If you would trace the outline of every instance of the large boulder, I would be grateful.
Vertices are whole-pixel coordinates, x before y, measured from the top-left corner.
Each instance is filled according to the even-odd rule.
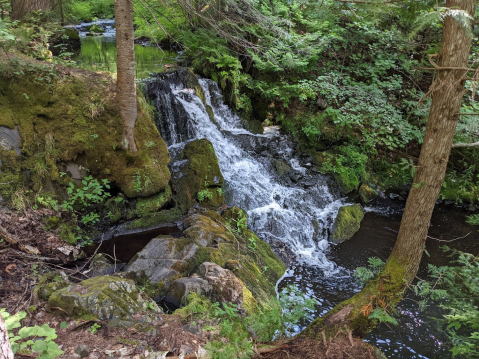
[[[239,278],[234,275],[234,273],[227,269],[221,267],[215,263],[205,262],[200,265],[198,270],[198,274],[207,281],[208,284],[211,285],[211,291],[210,296],[213,302],[231,303],[236,304],[239,309],[244,309],[249,313],[254,312],[257,308],[257,303],[249,290]]]
[[[77,284],[73,284],[57,291],[50,295],[47,306],[47,310],[54,310],[60,308],[71,316],[93,318],[102,321],[108,320],[110,325],[130,325],[137,322],[151,322],[155,316],[155,312],[160,312],[158,306],[151,300],[142,297],[133,281],[111,276],[99,276],[81,282]]]
[[[364,211],[360,204],[355,204],[341,207],[336,218],[332,228],[331,242],[336,243],[341,243],[349,239],[359,230],[361,221],[364,217]]]
[[[187,302],[188,296],[191,293],[204,294],[208,294],[212,288],[207,281],[197,276],[192,276],[176,279],[171,285],[165,298],[165,302],[172,304],[177,307],[179,307]]]
[[[275,285],[278,279],[283,275],[285,267],[279,258],[272,252],[271,247],[246,228],[235,225],[241,218],[246,218],[246,213],[238,208],[234,208],[225,211],[224,217],[213,211],[208,211],[188,216],[179,226],[182,230],[183,236],[179,238],[163,235],[151,240],[147,246],[132,259],[126,269],[128,277],[146,279],[159,289],[151,297],[161,297],[168,293],[170,285],[176,279],[196,273],[204,262],[214,263],[223,268],[227,266],[231,271],[226,272],[239,278],[239,282],[234,280],[228,273],[224,278],[230,278],[231,282],[240,283],[237,291],[243,294],[243,304],[246,296],[248,307],[255,307],[255,299],[262,302],[266,301],[275,296]],[[257,245],[254,252],[246,246],[252,241]],[[233,302],[233,296],[227,296],[223,293],[217,300],[221,297]],[[204,277],[211,286],[216,283],[210,278]],[[244,308],[249,310],[245,303]]]
[[[188,265],[187,261],[194,255],[200,246],[188,238],[177,238],[165,235],[160,235],[149,242],[146,247],[133,258],[128,265],[126,269],[127,272],[133,272],[141,276],[146,275],[151,283],[155,284],[173,277],[177,277],[186,269]]]
[[[186,145],[181,156],[182,161],[179,162],[177,166],[173,166],[172,185],[178,205],[183,212],[186,212],[191,206],[199,201],[202,206],[217,207],[224,204],[224,198],[222,188],[224,183],[224,179],[219,167],[218,160],[211,142],[206,139],[201,139],[190,142]]]

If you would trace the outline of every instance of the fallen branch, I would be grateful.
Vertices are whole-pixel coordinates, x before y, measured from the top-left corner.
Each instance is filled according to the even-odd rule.
[[[444,240],[432,237],[428,235],[427,238],[433,239],[441,242],[450,242],[465,238],[470,234],[472,233],[470,231],[469,233],[461,237],[456,238],[449,240]]]
[[[452,148],[457,148],[474,147],[479,146],[479,142],[474,142],[476,143],[460,143],[454,144],[453,143]]]

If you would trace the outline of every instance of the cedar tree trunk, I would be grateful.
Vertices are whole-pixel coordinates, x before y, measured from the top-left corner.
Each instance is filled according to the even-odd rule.
[[[8,337],[6,326],[4,321],[1,315],[0,316],[0,359],[13,359],[15,355],[13,355]]]
[[[336,330],[351,331],[360,336],[374,327],[374,323],[367,318],[372,309],[381,307],[387,310],[395,306],[401,299],[404,291],[415,277],[421,260],[432,213],[442,185],[463,98],[465,78],[471,43],[471,38],[466,30],[450,15],[452,11],[448,9],[444,20],[441,46],[437,60],[438,67],[448,69],[438,69],[436,80],[431,87],[432,101],[424,139],[413,184],[407,200],[395,246],[387,262],[383,273],[350,299],[339,304],[324,317],[315,320],[303,333],[331,333],[331,328],[336,326]],[[447,0],[446,7],[466,12],[473,18],[477,0]]]
[[[120,114],[123,121],[123,148],[130,149],[132,153],[136,153],[137,149],[134,136],[134,129],[137,116],[136,88],[135,77],[134,29],[133,28],[133,4],[132,0],[115,0],[116,37],[117,57],[117,92]]]
[[[41,10],[46,11],[50,10],[51,7],[50,0],[16,0],[12,3],[12,7],[11,20],[21,20],[28,12]]]

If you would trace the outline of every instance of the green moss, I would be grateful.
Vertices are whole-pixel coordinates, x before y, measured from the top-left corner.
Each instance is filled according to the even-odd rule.
[[[140,218],[150,213],[156,212],[167,204],[171,200],[172,196],[172,192],[170,186],[167,186],[164,191],[156,195],[146,198],[141,198],[137,201],[136,206],[136,213]]]
[[[75,226],[70,223],[63,223],[61,226],[60,232],[59,233],[59,237],[64,241],[71,245],[75,245],[77,244],[77,240],[75,236]]]
[[[377,197],[377,193],[374,189],[370,188],[367,184],[362,184],[359,189],[359,194],[362,202],[365,204]]]
[[[72,179],[67,176],[60,176],[60,172],[65,172],[66,163],[72,161],[88,169],[94,177],[106,178],[116,185],[129,197],[145,197],[163,191],[167,188],[170,175],[167,165],[171,159],[165,144],[148,113],[140,105],[135,130],[138,153],[134,156],[120,148],[122,136],[122,124],[114,94],[114,85],[109,78],[83,72],[70,76],[60,76],[59,80],[50,87],[36,83],[34,79],[42,74],[38,71],[32,75],[18,76],[13,81],[0,76],[0,109],[5,116],[0,116],[0,126],[18,127],[22,141],[22,157],[14,159],[1,152],[2,164],[0,178],[2,182],[15,180],[15,185],[0,188],[2,196],[10,198],[20,185],[37,191],[52,185],[57,189],[63,188]],[[140,172],[141,180],[141,191],[135,191],[133,184],[133,176]],[[149,147],[144,144],[153,142],[155,146]],[[19,174],[30,173],[30,177]],[[138,90],[139,99],[143,96]],[[58,194],[65,196],[60,189]]]
[[[185,213],[197,200],[197,196],[199,191],[208,190],[211,194],[211,199],[205,198],[201,203],[202,206],[218,207],[224,204],[224,197],[218,193],[217,188],[221,188],[224,183],[224,179],[221,173],[216,155],[212,145],[207,139],[202,139],[193,141],[186,145],[182,153],[182,158],[189,160],[180,168],[181,176],[179,176],[172,181],[173,188],[175,192],[175,199],[180,209]]]
[[[359,230],[361,221],[364,217],[364,211],[358,203],[353,205],[341,207],[336,218],[333,226],[333,230],[332,234],[331,241],[335,243],[340,243],[350,238]]]
[[[163,223],[173,222],[181,219],[183,215],[181,211],[177,207],[169,210],[165,210],[155,213],[147,215],[141,218],[127,223],[125,228],[130,229],[147,228]]]

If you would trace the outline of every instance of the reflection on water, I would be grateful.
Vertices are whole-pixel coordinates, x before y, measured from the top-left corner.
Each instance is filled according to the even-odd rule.
[[[328,259],[338,264],[340,271],[332,274],[317,268],[313,268],[296,264],[290,267],[284,279],[279,285],[280,290],[290,284],[296,284],[304,293],[318,300],[315,316],[321,316],[341,301],[347,299],[360,290],[351,275],[357,266],[367,266],[367,259],[374,256],[386,261],[394,245],[399,228],[404,202],[384,200],[378,200],[366,208],[367,212],[359,230],[350,240],[332,248],[327,255]],[[447,339],[443,331],[432,317],[439,318],[445,313],[433,302],[423,311],[419,311],[418,299],[410,290],[398,306],[398,314],[394,317],[398,320],[399,326],[381,324],[364,339],[375,345],[390,359],[433,359],[438,358],[445,359],[452,358],[452,354],[447,346]],[[447,243],[449,247],[475,254],[479,252],[479,234],[477,228],[466,223],[466,216],[472,213],[451,207],[437,206],[434,212],[426,245],[427,254],[423,256],[417,276],[426,279],[428,263],[438,266],[449,264],[450,260],[447,253],[443,252],[440,247],[446,244],[435,239],[445,240],[466,236],[459,240]],[[312,318],[302,323],[306,326]]]
[[[99,71],[116,72],[116,64],[117,58],[116,43],[114,38],[102,36],[83,37],[81,40],[82,44],[80,53],[75,56],[72,60],[79,61],[81,67],[90,70]],[[164,71],[164,64],[171,64],[175,62],[178,55],[175,51],[167,50],[163,50],[156,47],[146,46],[135,44],[136,77],[141,79],[150,76],[150,73],[158,73]]]

